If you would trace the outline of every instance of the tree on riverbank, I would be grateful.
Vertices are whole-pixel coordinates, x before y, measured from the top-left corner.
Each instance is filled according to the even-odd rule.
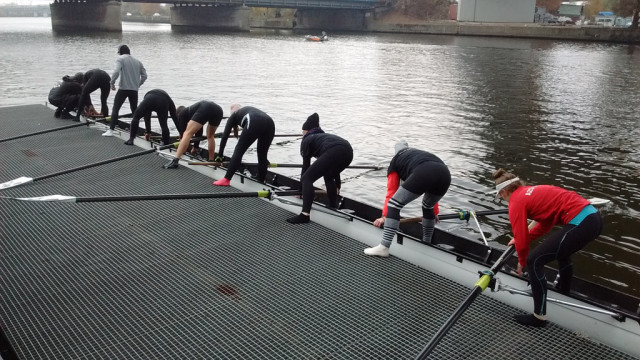
[[[631,16],[633,17],[632,22],[630,28],[634,29],[638,29],[639,20],[640,12],[640,0],[619,0],[613,5],[613,10],[617,15],[626,17]]]
[[[450,0],[394,0],[392,7],[396,10],[400,10],[405,15],[420,19],[431,20],[444,20],[448,18],[449,7],[453,2]]]
[[[545,8],[547,12],[551,13],[555,13],[559,8],[563,0],[536,0],[536,6],[538,7]]]

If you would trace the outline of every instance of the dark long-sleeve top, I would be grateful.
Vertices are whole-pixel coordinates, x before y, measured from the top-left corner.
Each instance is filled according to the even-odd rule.
[[[266,113],[254,107],[246,106],[239,109],[231,115],[228,119],[222,136],[220,141],[220,145],[218,154],[222,157],[223,156],[227,141],[232,129],[237,126],[242,127],[245,131],[248,130],[251,125],[251,121],[264,118],[272,119]]]
[[[82,91],[82,85],[72,80],[63,78],[63,80],[59,87],[56,90],[53,97],[49,101],[53,103],[64,102],[68,96],[79,95]]]
[[[99,69],[95,68],[97,69],[91,69],[84,73],[83,81],[83,85],[88,83],[91,78],[95,77],[99,77],[100,79],[101,80],[107,84],[109,84],[110,80],[110,76],[109,75],[106,71]]]
[[[301,143],[300,152],[303,159],[303,166],[301,172],[303,175],[310,165],[312,157],[318,158],[319,157],[328,150],[334,147],[343,146],[351,149],[350,143],[346,140],[336,135],[326,133],[320,128],[313,128],[303,138]]]

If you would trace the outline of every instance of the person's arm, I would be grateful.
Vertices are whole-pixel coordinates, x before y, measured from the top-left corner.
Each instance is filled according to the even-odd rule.
[[[175,105],[171,98],[168,98],[169,106],[169,114],[173,121],[176,128],[177,129],[179,130],[179,121]]]
[[[232,128],[235,127],[236,120],[238,112],[237,111],[229,117],[225,126],[225,128],[222,136],[220,140],[220,147],[218,152],[218,156],[222,158],[224,157],[223,153],[229,136]]]
[[[119,58],[116,60],[116,64],[113,73],[111,77],[111,82],[110,82],[112,91],[113,90],[115,90],[115,83],[120,74],[122,67],[122,62],[121,58]]]
[[[147,77],[147,73],[145,68],[143,64],[140,61],[140,82],[139,86],[143,86],[141,85],[146,81]]]
[[[525,208],[518,203],[511,202],[509,206],[509,218],[514,236],[513,240],[518,257],[518,262],[522,267],[526,267],[526,262],[529,252],[529,246],[530,242],[528,225],[527,216]]]
[[[387,179],[387,192],[386,194],[382,212],[382,216],[374,221],[374,226],[381,227],[383,226],[387,213],[389,200],[390,200],[399,188],[400,180],[398,173],[393,171],[388,174]]]
[[[389,201],[397,191],[399,187],[400,181],[399,176],[397,172],[390,172],[387,177],[387,191],[382,211],[382,217],[386,217],[388,208],[388,203]]]

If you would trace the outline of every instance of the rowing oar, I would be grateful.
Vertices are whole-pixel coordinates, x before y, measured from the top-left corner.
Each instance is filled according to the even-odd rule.
[[[439,214],[438,217],[440,220],[455,219],[464,220],[468,221],[470,219],[472,211],[466,210],[460,210],[456,213],[448,214]],[[474,212],[476,216],[482,216],[500,214],[508,214],[508,208],[504,209],[500,209]],[[411,218],[405,218],[400,220],[401,223],[405,223],[418,222],[422,220],[422,217],[415,217]]]
[[[491,280],[502,267],[515,250],[515,246],[509,246],[501,256],[488,271],[484,271],[483,274],[476,283],[472,291],[461,305],[456,310],[442,327],[438,331],[422,351],[416,358],[420,360],[427,359],[428,356],[455,323],[470,306],[477,296],[489,285]]]
[[[79,197],[60,195],[51,195],[39,197],[25,198],[21,198],[0,196],[3,199],[23,201],[54,202],[72,202],[76,203],[89,202],[123,202],[140,201],[163,200],[201,199],[214,198],[266,198],[271,200],[275,197],[284,196],[289,196],[302,195],[301,191],[277,191],[273,192],[269,190],[263,190],[265,191],[249,192],[221,193],[203,193],[181,194],[134,195],[126,196]]]
[[[473,212],[477,216],[483,216],[501,214],[508,214],[508,208],[504,209],[500,209],[480,211],[474,212],[470,210],[460,210],[456,213],[448,214],[442,214],[438,215],[439,220],[456,219],[469,221]],[[589,201],[592,205],[597,206],[606,204],[611,201],[607,199],[597,198],[590,198]],[[405,218],[400,220],[401,223],[405,223],[418,222],[422,220],[422,217],[415,217],[411,218]]]
[[[76,124],[75,124],[44,130],[39,131],[27,134],[26,134],[15,136],[8,138],[0,139],[0,143],[12,140],[28,137],[46,133],[58,131],[82,126],[87,126],[87,123],[78,123]]]
[[[138,152],[109,159],[98,162],[80,166],[75,168],[65,170],[34,178],[22,177],[0,184],[0,190],[2,190],[14,187],[28,183],[34,182],[62,175],[77,171],[102,165],[139,156],[174,147],[177,147],[177,143],[173,143]],[[199,138],[195,138],[190,141],[197,141]]]
[[[300,164],[288,164],[270,163],[268,167],[271,168],[300,168],[304,165]],[[227,166],[229,162],[188,162],[189,165],[201,165],[222,166]],[[383,167],[375,165],[353,165],[346,168],[353,169],[369,169],[378,170],[383,169]],[[242,165],[247,166],[258,166],[258,163],[242,163]]]

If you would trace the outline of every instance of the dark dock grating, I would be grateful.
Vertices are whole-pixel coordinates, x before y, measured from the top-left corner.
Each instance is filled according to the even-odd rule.
[[[468,293],[470,289],[396,258],[376,259],[361,255],[365,245],[319,225],[291,225],[283,220],[292,214],[258,198],[98,203],[35,203],[0,200],[0,228],[1,326],[15,353],[22,359],[408,359],[415,357]],[[523,359],[527,358],[622,359],[631,357],[552,324],[545,329],[529,329],[516,325],[510,317],[520,311],[481,295],[432,354],[435,359]],[[176,170],[160,169],[166,159],[149,154],[1,191],[0,195],[26,197],[56,194],[86,196],[235,191],[213,187],[210,178],[183,167]],[[138,147],[123,146],[121,138],[103,138],[97,130],[80,127],[0,143],[0,183],[23,176],[34,177],[138,151]],[[1,138],[71,124],[53,117],[53,110],[35,106],[0,108]]]

